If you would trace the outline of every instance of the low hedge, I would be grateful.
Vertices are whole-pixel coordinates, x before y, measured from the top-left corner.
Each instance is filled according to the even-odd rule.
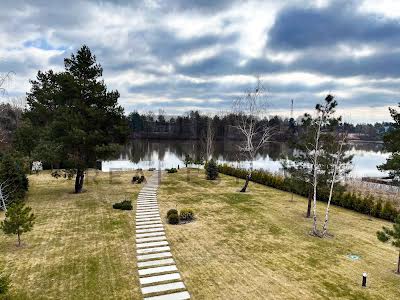
[[[390,221],[394,221],[400,213],[389,201],[384,201],[375,198],[371,195],[367,196],[362,196],[358,194],[350,192],[337,192],[333,195],[331,203],[334,205],[343,207],[354,211]],[[308,195],[308,188],[307,184],[293,186],[288,178],[261,170],[254,170],[250,180],[254,182],[285,191],[289,191],[302,196],[307,197]],[[246,169],[236,168],[225,165],[218,165],[218,171],[223,174],[243,179],[246,179],[248,172]],[[328,191],[323,191],[319,190],[318,195],[319,201],[327,202],[329,195]]]
[[[132,210],[133,208],[131,201],[127,200],[123,200],[122,202],[114,203],[113,206],[114,209],[127,210]]]

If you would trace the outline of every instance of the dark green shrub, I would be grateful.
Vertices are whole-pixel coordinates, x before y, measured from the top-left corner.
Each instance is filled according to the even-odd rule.
[[[139,177],[140,176],[133,176],[131,182],[134,183],[138,181]]]
[[[207,180],[213,180],[217,179],[218,175],[218,167],[214,160],[212,158],[210,161],[206,163],[205,167],[205,171]]]
[[[9,275],[4,274],[0,273],[0,295],[4,295],[8,292],[10,284],[10,279]]]
[[[62,171],[60,170],[53,170],[55,171],[51,172],[51,176],[57,179],[63,176]]]
[[[180,211],[179,217],[181,221],[190,221],[194,219],[194,214],[193,210],[188,208],[185,208]]]
[[[175,209],[172,209],[168,210],[167,214],[167,218],[172,214],[178,214],[178,211]]]
[[[133,208],[131,201],[127,200],[123,200],[123,201],[116,203],[113,204],[113,208],[115,209],[126,210],[132,210]]]
[[[145,179],[146,178],[142,175],[137,181],[138,184],[141,184]]]
[[[172,213],[174,214],[170,214],[168,217],[168,223],[171,224],[178,224],[179,222],[179,217],[177,213]]]
[[[166,169],[167,171],[167,173],[177,173],[177,169],[175,168],[169,168],[171,169]]]

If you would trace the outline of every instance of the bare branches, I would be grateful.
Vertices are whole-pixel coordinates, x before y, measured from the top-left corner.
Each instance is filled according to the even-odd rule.
[[[12,71],[9,72],[5,74],[1,75],[0,76],[0,95],[4,95],[6,92],[6,88],[4,87],[6,83],[12,79],[12,75],[16,74]]]

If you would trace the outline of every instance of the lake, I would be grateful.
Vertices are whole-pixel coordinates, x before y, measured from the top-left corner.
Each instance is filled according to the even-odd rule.
[[[202,144],[198,141],[193,141],[169,140],[165,141],[147,140],[135,140],[125,146],[118,157],[113,160],[102,162],[102,171],[106,172],[114,170],[130,170],[140,168],[144,169],[160,167],[162,169],[180,166],[184,166],[183,160],[187,153],[192,157],[199,156],[202,152]],[[376,166],[385,162],[390,153],[383,152],[381,144],[359,143],[361,144],[352,144],[349,153],[354,154],[352,170],[350,176],[354,177],[373,176],[383,176],[387,174],[379,171]],[[280,143],[272,143],[262,149],[254,162],[254,168],[259,169],[263,169],[272,172],[277,172],[281,171],[281,167],[280,158],[286,155],[292,151],[286,144]],[[219,163],[229,163],[241,167],[248,167],[250,162],[241,161],[237,149],[236,143],[230,141],[228,142],[216,142],[213,156]]]

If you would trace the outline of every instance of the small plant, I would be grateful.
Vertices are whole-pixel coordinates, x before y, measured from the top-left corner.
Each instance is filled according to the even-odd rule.
[[[155,171],[155,168],[153,167],[148,169],[150,171]]]
[[[131,182],[132,183],[134,183],[138,181],[139,177],[140,176],[133,176]]]
[[[205,169],[205,171],[207,180],[216,180],[218,176],[218,167],[214,160],[212,159],[206,164]]]
[[[194,218],[194,214],[193,210],[188,208],[185,208],[180,211],[179,217],[181,221],[192,221]]]
[[[51,176],[57,179],[61,177],[62,177],[62,172],[59,170],[53,170],[55,171],[51,172]]]
[[[167,214],[167,218],[172,214],[178,214],[178,211],[175,209],[172,209],[168,210]]]
[[[123,201],[116,203],[113,204],[113,208],[115,209],[126,210],[132,210],[133,208],[132,204],[130,200],[123,200]]]
[[[177,173],[177,169],[175,168],[169,168],[171,169],[166,169],[167,173]]]
[[[381,228],[384,230],[377,232],[377,237],[380,241],[385,243],[391,240],[391,245],[398,249],[399,253],[397,265],[397,274],[400,274],[400,216],[398,216],[395,223],[393,225],[393,229],[390,229],[386,227]]]
[[[2,273],[0,273],[0,295],[4,295],[8,292],[10,284],[10,279],[9,275]]]
[[[168,223],[171,224],[179,224],[179,217],[177,213],[173,213],[169,215],[168,218]]]
[[[33,213],[31,213],[31,207],[25,207],[24,202],[19,202],[21,203],[16,203],[10,206],[5,215],[6,216],[5,220],[1,222],[0,227],[4,232],[6,234],[16,234],[18,239],[18,246],[22,245],[20,237],[23,233],[31,231],[34,224],[35,217]]]

